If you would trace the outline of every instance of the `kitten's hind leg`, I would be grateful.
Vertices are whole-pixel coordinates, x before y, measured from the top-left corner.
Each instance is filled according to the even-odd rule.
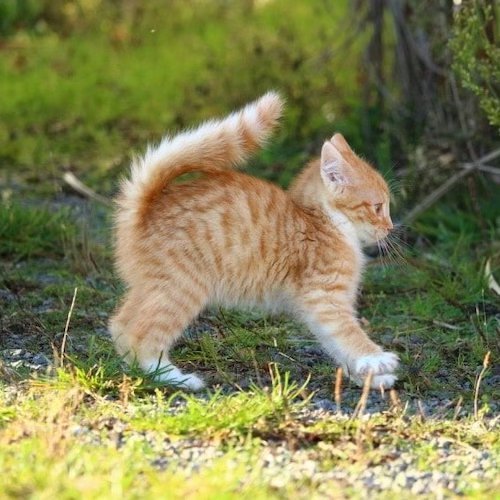
[[[173,286],[166,289],[164,281],[160,287],[148,282],[148,287],[140,287],[136,285],[129,292],[122,304],[111,319],[109,328],[118,352],[126,358],[128,362],[137,361],[142,370],[153,374],[158,381],[196,391],[204,388],[204,383],[196,374],[184,373],[169,360],[168,352],[184,330],[199,313],[206,304],[206,294],[200,291],[196,293],[181,286]]]

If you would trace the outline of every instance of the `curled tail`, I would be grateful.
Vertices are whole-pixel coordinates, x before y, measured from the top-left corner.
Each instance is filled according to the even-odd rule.
[[[221,120],[211,120],[192,130],[184,132],[172,138],[166,136],[157,147],[149,147],[144,155],[132,164],[130,179],[125,180],[121,187],[121,195],[118,200],[119,208],[127,212],[127,216],[145,214],[152,202],[173,179],[188,172],[199,172],[212,173],[231,168],[243,162],[257,149],[263,145],[277,124],[282,113],[283,101],[276,92],[268,92],[260,98],[242,109]]]

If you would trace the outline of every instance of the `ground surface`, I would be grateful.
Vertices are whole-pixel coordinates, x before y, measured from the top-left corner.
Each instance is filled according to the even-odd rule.
[[[486,352],[498,353],[499,304],[482,276],[481,249],[474,233],[447,226],[444,210],[442,231],[451,232],[444,241],[413,239],[403,261],[385,264],[376,258],[368,265],[366,284],[359,303],[363,325],[387,348],[399,353],[402,363],[397,389],[383,395],[373,391],[367,397],[345,379],[335,398],[335,367],[304,328],[285,318],[267,318],[256,312],[208,311],[190,328],[173,356],[183,368],[201,373],[211,383],[208,390],[196,396],[160,387],[136,370],[127,370],[115,354],[106,331],[106,319],[120,296],[120,285],[114,276],[109,252],[109,209],[66,193],[43,208],[38,202],[5,205],[1,218],[1,325],[0,350],[2,386],[0,401],[0,491],[9,498],[25,496],[114,498],[164,494],[202,498],[244,497],[353,497],[414,495],[435,496],[474,495],[482,497],[498,491],[498,411],[500,374],[491,361],[478,383]],[[69,323],[68,317],[76,287],[76,296]]]

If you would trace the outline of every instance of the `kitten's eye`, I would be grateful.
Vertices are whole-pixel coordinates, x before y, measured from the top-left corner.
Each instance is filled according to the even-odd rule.
[[[381,203],[374,205],[375,212],[378,216],[379,215],[382,213],[383,204]]]

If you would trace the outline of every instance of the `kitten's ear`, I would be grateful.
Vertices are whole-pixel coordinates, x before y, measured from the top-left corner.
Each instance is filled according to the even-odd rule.
[[[341,133],[337,133],[332,136],[332,137],[330,141],[337,149],[342,154],[355,154]]]
[[[339,150],[332,142],[326,141],[322,147],[320,164],[321,176],[326,186],[341,186],[350,184],[349,177],[349,167]]]

